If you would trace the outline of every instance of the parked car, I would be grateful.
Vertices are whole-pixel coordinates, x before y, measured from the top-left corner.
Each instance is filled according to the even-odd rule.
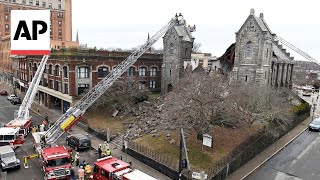
[[[15,98],[19,98],[14,94],[10,94],[12,95],[7,96],[7,100],[11,101],[11,99]]]
[[[20,169],[20,160],[16,158],[15,151],[14,153],[13,149],[8,145],[4,146],[1,146],[0,149],[0,159],[1,167],[0,165],[1,171],[3,171],[10,168],[15,168]]]
[[[75,135],[70,135],[66,138],[66,142],[69,146],[73,147],[76,151],[83,149],[87,149],[91,147],[91,140],[87,136],[80,134],[73,134]]]
[[[8,95],[7,91],[3,90],[0,90],[0,95],[4,95],[2,96]]]
[[[16,98],[13,98],[10,100],[12,104],[15,104],[13,105],[17,104],[21,104],[21,99],[18,97],[14,97]]]
[[[309,130],[312,131],[320,131],[320,118],[318,117],[314,119],[309,125]]]

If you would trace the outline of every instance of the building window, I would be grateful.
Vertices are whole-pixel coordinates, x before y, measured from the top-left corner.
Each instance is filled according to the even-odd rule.
[[[89,89],[89,84],[78,84],[78,95],[80,95],[87,92]]]
[[[60,92],[61,92],[61,82],[57,81],[56,82],[56,90]]]
[[[34,71],[37,71],[37,65],[38,64],[34,63]]]
[[[61,9],[61,4],[58,4],[58,9]]]
[[[62,30],[60,28],[58,31],[58,35],[61,36],[62,36]]]
[[[267,49],[265,57],[268,58],[269,54],[269,49]]]
[[[79,79],[84,78],[89,78],[89,67],[79,67],[78,70],[78,77]]]
[[[49,3],[49,7],[51,10],[52,6],[52,3]]]
[[[7,15],[5,15],[5,21],[9,22],[7,21],[9,21],[9,16]]]
[[[52,76],[53,72],[52,65],[50,63],[49,68],[49,74],[51,74]]]
[[[48,81],[50,82],[49,87],[49,88],[54,89],[54,84],[53,80]]]
[[[156,81],[152,80],[154,81],[150,81],[150,88],[155,89],[156,87]]]
[[[39,4],[39,1],[36,1],[36,5],[39,6],[40,2]]]
[[[32,5],[33,5],[33,0],[29,0],[29,4]]]
[[[251,41],[247,42],[247,43],[245,47],[245,58],[249,58],[252,57],[252,49],[253,51],[252,46],[252,42]]]
[[[42,6],[45,7],[46,7],[46,2],[44,0]]]
[[[247,74],[245,77],[245,82],[249,81],[248,80]]]
[[[69,94],[69,90],[68,85],[66,82],[64,85],[64,94]]]
[[[145,87],[146,81],[140,81],[139,84],[139,90],[145,90]]]
[[[58,26],[61,27],[62,26],[62,22],[60,21],[58,21]]]
[[[9,31],[9,25],[7,24],[5,24],[5,31]]]
[[[22,4],[26,4],[26,0],[22,0]]]
[[[48,86],[48,81],[45,77],[43,80],[43,86],[46,87]]]
[[[151,67],[150,74],[150,76],[156,76],[157,74],[157,67]]]
[[[68,70],[67,66],[64,66],[63,68],[63,72],[64,78],[68,78]]]
[[[55,67],[55,74],[56,76],[60,76],[60,67],[61,66],[57,65]]]
[[[108,68],[106,67],[99,67],[98,70],[98,77],[101,78],[106,77],[108,73]]]
[[[127,72],[128,72],[127,75],[128,76],[134,76],[134,75],[135,68],[134,67],[130,67]]]
[[[139,70],[139,76],[146,76],[146,67],[140,67]]]

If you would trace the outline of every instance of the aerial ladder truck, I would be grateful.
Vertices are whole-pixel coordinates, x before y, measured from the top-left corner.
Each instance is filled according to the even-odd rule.
[[[175,25],[184,25],[185,22],[182,15],[176,16],[173,18],[153,36],[123,61],[111,72],[96,85],[77,102],[74,106],[69,108],[46,132],[41,132],[33,133],[34,143],[34,148],[38,154],[31,157],[34,157],[38,156],[43,169],[45,174],[45,179],[55,179],[70,176],[70,171],[71,165],[67,163],[62,165],[55,162],[61,162],[61,158],[69,158],[65,154],[69,151],[62,146],[53,145],[54,143],[80,119],[86,111],[101,95],[105,93],[120,76],[125,72],[161,37],[171,28]],[[53,164],[56,166],[47,166],[49,161]],[[25,164],[27,164],[27,159],[32,156],[28,157],[25,157]],[[70,154],[69,157],[70,160]]]
[[[12,148],[16,148],[20,146],[24,143],[24,139],[28,134],[30,132],[32,121],[31,117],[29,113],[29,108],[30,108],[36,94],[38,86],[40,81],[47,61],[49,56],[48,55],[44,55],[34,76],[30,84],[26,94],[21,105],[20,106],[18,111],[13,120],[6,124],[2,127],[0,128],[0,132],[2,132],[2,135],[9,135],[10,133],[11,137],[10,141],[9,139],[4,142],[0,142],[0,145],[4,145],[9,144]]]

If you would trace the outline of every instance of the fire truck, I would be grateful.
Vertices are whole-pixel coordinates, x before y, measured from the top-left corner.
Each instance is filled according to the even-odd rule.
[[[36,154],[24,157],[24,166],[28,168],[28,159],[35,158],[37,157],[42,168],[41,168],[44,174],[44,179],[47,180],[70,179],[71,175],[70,172],[72,165],[70,151],[71,153],[72,149],[66,149],[64,146],[52,145],[48,147],[43,148],[42,144],[41,143],[41,136],[42,136],[46,133],[44,132],[37,132],[32,134],[34,140],[33,143],[34,150],[36,151]]]
[[[40,147],[36,147],[40,157],[45,161],[49,159],[43,158],[47,155],[43,154],[46,152],[54,152],[57,147],[52,147],[51,143],[53,144],[61,137],[63,133],[67,131],[78,121],[79,121],[88,108],[103,94],[107,91],[108,88],[112,86],[112,84],[136,62],[142,55],[144,53],[161,37],[170,29],[175,25],[185,26],[185,22],[181,15],[173,18],[161,29],[138,49],[135,51],[119,64],[105,77],[96,85],[85,94],[74,106],[69,108],[46,132],[42,134],[34,135],[35,144]],[[54,170],[50,172],[53,175]],[[44,176],[47,178],[50,176],[46,175]],[[47,163],[42,163],[45,169],[44,165]],[[63,146],[61,149],[65,149]],[[69,167],[68,165],[63,167]],[[119,166],[125,166],[124,164],[122,165]],[[117,170],[119,167],[117,165]]]
[[[9,145],[14,149],[20,146],[24,143],[24,135],[19,133],[21,132],[19,127],[1,127],[0,130],[0,146]]]
[[[31,117],[30,117],[26,119],[18,120],[19,119],[12,120],[8,123],[3,126],[8,127],[19,127],[20,129],[19,134],[24,135],[22,136],[26,137],[30,131],[32,123]]]
[[[94,180],[156,180],[156,179],[145,173],[141,171],[132,169],[129,164],[115,157],[109,156],[108,157],[102,158],[97,160],[94,164],[93,175],[92,173],[91,179]]]
[[[31,82],[24,98],[19,108],[18,112],[16,112],[14,116],[15,118],[5,125],[5,127],[20,127],[20,134],[23,134],[25,138],[26,137],[30,131],[32,120],[31,116],[29,114],[29,108],[30,108],[32,104],[37,91],[38,86],[40,81],[41,80],[44,69],[49,56],[45,55],[42,59],[34,76],[34,77]]]

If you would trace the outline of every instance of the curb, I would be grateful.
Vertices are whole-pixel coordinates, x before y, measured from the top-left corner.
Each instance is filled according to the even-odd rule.
[[[296,135],[289,141],[280,148],[270,156],[261,163],[248,173],[240,179],[243,180],[246,178],[260,167],[266,162],[274,156],[280,151],[284,148],[299,136],[309,128],[307,127],[304,129]]]

